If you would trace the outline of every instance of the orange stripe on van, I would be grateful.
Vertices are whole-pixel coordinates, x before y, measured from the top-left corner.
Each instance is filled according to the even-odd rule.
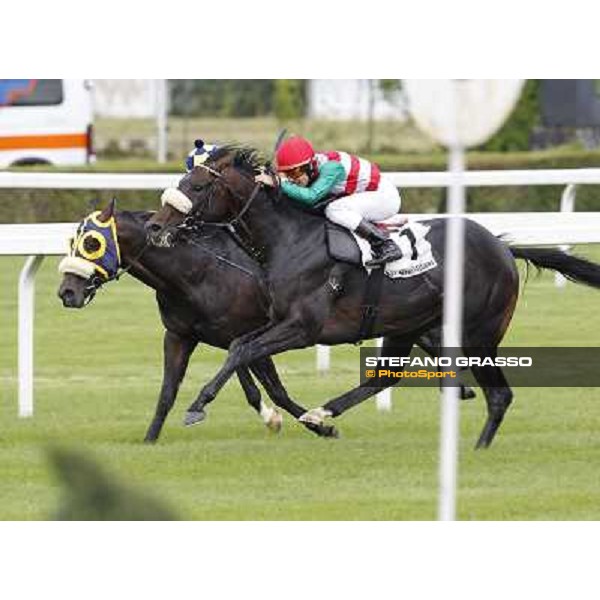
[[[0,137],[0,150],[48,149],[75,148],[85,148],[87,144],[87,135],[83,133],[81,134],[57,134],[26,136],[14,136]]]

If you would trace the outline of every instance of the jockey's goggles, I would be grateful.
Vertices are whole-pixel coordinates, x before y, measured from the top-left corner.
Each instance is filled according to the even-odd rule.
[[[302,175],[307,174],[310,176],[312,170],[310,162],[283,171],[284,175],[288,178],[293,180],[301,177]]]

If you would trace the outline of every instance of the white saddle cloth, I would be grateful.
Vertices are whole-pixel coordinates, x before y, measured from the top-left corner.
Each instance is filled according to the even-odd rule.
[[[390,231],[390,237],[402,251],[402,259],[385,264],[385,275],[392,279],[413,277],[429,271],[438,265],[432,252],[431,246],[426,237],[430,227],[417,223],[406,223],[405,217],[395,215],[382,223],[389,226],[397,226],[398,230]],[[354,237],[361,251],[363,266],[373,258],[371,247],[368,241],[353,232]],[[368,272],[373,269],[365,266]]]

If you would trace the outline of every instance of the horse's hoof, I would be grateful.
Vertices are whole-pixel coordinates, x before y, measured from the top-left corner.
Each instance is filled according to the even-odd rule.
[[[336,439],[340,437],[339,431],[337,430],[335,426],[331,425],[323,425],[321,428],[322,431],[321,436],[323,437],[330,438],[334,438]]]
[[[267,428],[274,433],[280,433],[282,428],[283,418],[281,414],[275,411],[271,417],[266,424]]]
[[[461,397],[460,395],[461,400],[468,400],[472,399],[476,397],[476,393],[473,388],[469,387],[470,386],[466,386],[461,389]]]
[[[319,426],[323,425],[324,419],[331,416],[331,412],[322,408],[323,407],[320,407],[309,410],[299,417],[299,421],[305,424],[311,424]]]
[[[331,425],[320,424],[316,424],[308,422],[301,423],[310,431],[320,437],[325,438],[335,438],[339,437],[339,433],[335,427]]]
[[[202,411],[188,411],[185,416],[184,423],[185,426],[191,426],[201,422],[205,419],[206,415],[205,411],[201,410]]]

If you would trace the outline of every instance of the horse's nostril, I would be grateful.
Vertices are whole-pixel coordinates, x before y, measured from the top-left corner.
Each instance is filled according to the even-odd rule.
[[[67,289],[63,289],[59,295],[65,307],[70,307],[74,305],[75,299],[75,294],[73,290]]]

